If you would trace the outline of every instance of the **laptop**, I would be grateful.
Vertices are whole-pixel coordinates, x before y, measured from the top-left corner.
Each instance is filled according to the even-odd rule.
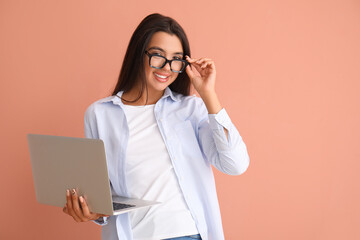
[[[112,196],[110,183],[108,174],[104,144],[102,140],[98,139],[93,139],[31,134],[27,135],[29,148],[36,198],[39,203],[53,206],[64,207],[66,203],[66,190],[76,189],[79,196],[84,196],[91,212],[109,215],[116,215],[142,208],[160,204],[160,202],[137,199],[120,196]]]

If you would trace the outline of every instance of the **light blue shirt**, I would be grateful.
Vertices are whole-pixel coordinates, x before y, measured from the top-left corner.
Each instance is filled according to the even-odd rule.
[[[168,151],[176,175],[185,200],[193,217],[200,234],[203,240],[223,240],[224,236],[214,178],[211,165],[223,173],[231,175],[239,175],[245,172],[249,165],[249,158],[246,146],[224,108],[216,114],[209,114],[202,99],[195,96],[185,96],[171,91],[170,88],[166,88],[163,97],[155,104],[154,113],[159,129]],[[89,106],[85,114],[85,137],[90,138],[96,138],[104,141],[110,181],[113,195],[129,197],[129,188],[125,176],[125,170],[126,152],[129,135],[129,131],[121,97],[123,92],[121,90],[117,95],[108,97],[97,101]],[[104,218],[104,223],[97,222],[102,225],[102,240],[133,240],[130,222],[129,213]],[[224,128],[228,129],[228,139],[225,134]]]

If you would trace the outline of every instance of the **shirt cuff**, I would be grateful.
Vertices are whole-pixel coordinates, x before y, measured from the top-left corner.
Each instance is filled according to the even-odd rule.
[[[224,129],[222,128],[230,129],[231,124],[231,120],[226,111],[223,107],[217,114],[208,114],[209,118],[209,122],[211,129],[215,130],[218,129]]]
[[[102,226],[107,224],[107,217],[101,217],[95,220],[94,221],[95,223]]]

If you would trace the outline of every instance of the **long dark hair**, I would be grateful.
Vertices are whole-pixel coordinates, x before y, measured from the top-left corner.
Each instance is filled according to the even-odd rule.
[[[130,40],[123,62],[118,81],[113,91],[112,95],[116,95],[120,91],[126,92],[130,90],[140,81],[140,90],[138,98],[134,102],[139,99],[147,88],[146,79],[144,69],[144,57],[146,48],[150,41],[153,34],[160,31],[175,35],[180,39],[183,49],[184,56],[190,56],[190,46],[186,35],[182,27],[172,18],[155,13],[145,17],[135,30]],[[169,85],[171,90],[185,95],[190,95],[190,80],[185,70],[184,72],[180,73],[174,82]]]

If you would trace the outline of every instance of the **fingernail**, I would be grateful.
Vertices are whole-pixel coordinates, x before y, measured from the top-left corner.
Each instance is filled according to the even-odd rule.
[[[70,193],[68,189],[66,191],[66,195],[69,196],[70,196]]]
[[[75,189],[72,189],[72,194],[75,195],[76,193]]]
[[[85,202],[84,201],[83,197],[81,195],[79,198],[81,203]]]

